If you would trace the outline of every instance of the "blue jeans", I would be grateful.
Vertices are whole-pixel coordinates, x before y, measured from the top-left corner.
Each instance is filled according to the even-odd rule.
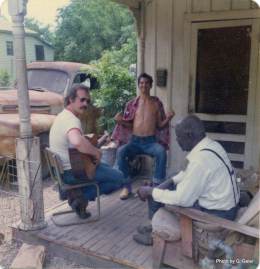
[[[108,194],[120,188],[124,185],[127,184],[127,180],[124,177],[123,173],[120,171],[111,167],[107,164],[103,163],[101,163],[97,166],[96,171],[96,173],[94,179],[97,183],[99,186],[100,190],[100,194]],[[84,171],[82,171],[82,174],[77,175],[77,178],[75,178],[72,172],[72,170],[65,170],[63,175],[63,179],[64,183],[74,185],[72,184],[76,184],[83,183],[86,177]],[[95,186],[89,186],[84,188],[83,189],[83,195],[86,200],[95,200],[97,194]]]
[[[238,208],[238,206],[236,206],[228,210],[212,210],[201,207],[198,203],[199,202],[196,202],[193,207],[194,208],[203,212],[223,218],[229,220],[235,220],[237,214]]]
[[[121,147],[117,155],[117,162],[118,167],[123,173],[125,178],[129,178],[129,169],[128,160],[132,160],[136,155],[141,154],[145,154],[151,156],[155,158],[155,170],[153,178],[153,183],[160,184],[165,180],[166,172],[166,162],[167,160],[166,151],[163,146],[156,142],[155,136],[140,137],[133,135],[129,143]]]

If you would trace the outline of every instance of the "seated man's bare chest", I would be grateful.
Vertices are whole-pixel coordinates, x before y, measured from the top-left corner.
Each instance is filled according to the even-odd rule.
[[[158,109],[157,103],[152,100],[140,100],[138,104],[138,107],[135,113],[135,115],[133,125],[133,134],[139,136],[150,136],[155,134],[156,128]]]

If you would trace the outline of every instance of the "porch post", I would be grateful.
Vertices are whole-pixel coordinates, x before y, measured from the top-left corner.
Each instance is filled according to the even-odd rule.
[[[20,203],[21,219],[20,228],[24,230],[33,230],[42,228],[46,226],[44,219],[43,195],[41,169],[40,152],[40,143],[38,137],[32,137],[32,128],[30,118],[30,107],[27,76],[26,69],[25,39],[24,22],[24,17],[26,14],[26,10],[27,0],[8,0],[9,13],[12,18],[13,28],[14,49],[18,95],[18,106],[20,122],[20,136],[16,141],[16,157],[17,173],[19,189]]]
[[[144,2],[140,2],[139,4],[139,8],[138,9],[130,8],[135,18],[136,22],[137,35],[138,35],[137,46],[138,54],[137,52],[138,57],[137,62],[137,74],[143,73],[144,71],[145,50],[145,4]]]

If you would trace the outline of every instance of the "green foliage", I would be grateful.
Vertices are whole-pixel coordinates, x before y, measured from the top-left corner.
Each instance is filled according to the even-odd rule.
[[[36,20],[37,19],[31,18],[25,18],[25,26],[26,28],[31,30],[37,33],[42,40],[52,45],[54,44],[54,33],[50,30],[50,26],[49,25],[45,26]]]
[[[0,87],[9,87],[10,85],[10,76],[6,70],[1,70],[0,68]]]
[[[70,3],[67,7],[60,9],[57,21],[57,25],[55,43],[55,50],[56,60],[63,60],[87,63],[91,61],[95,68],[87,71],[97,77],[101,88],[97,90],[92,90],[92,99],[96,106],[104,108],[104,114],[100,119],[100,123],[104,129],[111,131],[115,124],[113,118],[116,113],[123,110],[125,103],[135,96],[135,78],[129,74],[129,66],[136,63],[137,53],[136,34],[134,30],[134,20],[129,10],[111,1],[105,0],[77,0]]]
[[[133,18],[128,10],[111,1],[105,0],[76,0],[78,1],[73,1],[67,6],[59,11],[57,22],[55,45],[56,51],[55,50],[56,60],[66,60],[87,63],[92,60],[96,60],[100,58],[104,50],[108,50],[112,48],[119,49],[127,40],[132,34],[134,27]]]
[[[95,63],[96,68],[95,75],[98,79],[101,85],[101,89],[92,91],[92,98],[96,106],[104,108],[104,113],[100,120],[100,124],[102,128],[111,131],[114,127],[115,123],[113,119],[116,113],[122,111],[127,101],[131,100],[135,95],[135,78],[131,76],[128,70],[129,63],[131,62],[129,58],[125,59],[125,54],[122,52],[131,48],[131,45],[128,43],[123,46],[121,50],[114,50],[105,52],[100,60]],[[134,55],[134,52],[129,51],[130,54]]]

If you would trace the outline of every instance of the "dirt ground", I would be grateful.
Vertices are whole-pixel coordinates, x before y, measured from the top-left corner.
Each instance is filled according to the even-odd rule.
[[[0,192],[0,228],[0,232],[3,231],[3,226],[7,226],[15,222],[19,217],[19,198],[13,195],[9,195],[5,193]],[[5,230],[6,237],[4,241],[0,236],[0,269],[6,269],[10,268],[11,263],[17,254],[20,247],[21,247],[22,243],[11,240],[11,238]],[[70,269],[74,268],[81,269],[90,269],[90,268],[76,264],[70,261],[57,257],[47,255],[44,266],[45,269]],[[48,180],[44,180],[44,194],[45,210],[54,206],[59,202],[58,194],[54,185],[51,180],[47,179]]]

